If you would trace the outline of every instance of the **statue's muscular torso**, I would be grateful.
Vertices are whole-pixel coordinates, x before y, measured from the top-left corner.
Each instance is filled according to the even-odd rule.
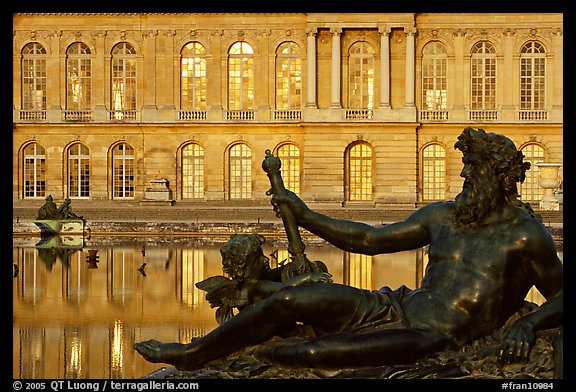
[[[405,312],[412,326],[444,330],[459,340],[467,340],[491,331],[498,327],[512,315],[522,303],[533,282],[532,277],[526,275],[522,250],[525,245],[526,233],[530,226],[540,224],[519,208],[507,207],[505,211],[506,219],[497,219],[493,222],[466,229],[457,228],[452,217],[453,204],[446,203],[434,210],[436,224],[429,225],[430,243],[428,251],[429,260],[422,283],[421,288],[415,291],[404,304]]]

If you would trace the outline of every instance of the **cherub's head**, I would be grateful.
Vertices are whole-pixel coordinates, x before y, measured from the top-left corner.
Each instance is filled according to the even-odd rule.
[[[264,237],[258,234],[233,234],[225,245],[221,247],[220,252],[222,257],[223,271],[233,279],[242,280],[247,278],[256,279],[261,279],[270,271],[269,260],[264,254],[261,247],[265,241]]]

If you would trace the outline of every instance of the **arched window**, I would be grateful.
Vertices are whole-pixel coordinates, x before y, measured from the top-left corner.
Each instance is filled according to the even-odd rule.
[[[276,55],[276,110],[295,110],[301,108],[302,92],[302,63],[300,47],[294,42],[284,42],[277,48]]]
[[[357,142],[348,147],[346,155],[347,178],[346,179],[347,200],[352,201],[363,201],[372,200],[373,155],[372,148],[369,144],[362,142]]]
[[[113,148],[112,157],[112,174],[113,172],[112,194],[114,199],[118,199],[133,198],[135,189],[135,173],[134,150],[128,143],[119,143]]]
[[[68,148],[67,155],[68,198],[88,198],[90,195],[90,160],[88,147],[81,143],[75,143]]]
[[[23,198],[29,198],[46,197],[46,153],[44,147],[37,143],[30,143],[23,149]]]
[[[206,62],[206,51],[202,44],[198,42],[189,42],[181,49],[181,110],[204,111],[207,106],[207,85]]]
[[[229,199],[247,199],[251,198],[252,188],[252,152],[250,147],[243,143],[239,143],[232,146],[229,150],[229,163],[228,167],[229,171]]]
[[[300,181],[301,177],[300,160],[300,149],[295,144],[287,143],[280,146],[277,151],[277,155],[281,162],[281,168],[280,168],[283,181],[286,188],[297,194],[300,194]]]
[[[66,55],[66,108],[69,110],[91,110],[91,104],[91,53],[89,47],[84,43],[78,42],[70,45],[67,50]]]
[[[112,50],[111,72],[112,78],[111,83],[112,87],[111,92],[111,101],[112,119],[122,120],[123,119],[136,119],[137,70],[136,51],[130,43],[122,42],[114,46]]]
[[[348,102],[349,108],[356,109],[374,109],[374,83],[375,69],[374,48],[367,42],[362,41],[354,43],[349,49],[348,88],[349,93]]]
[[[204,149],[198,143],[190,143],[183,147],[181,156],[182,162],[182,199],[199,199],[204,198]]]
[[[426,44],[423,49],[422,56],[422,109],[428,111],[439,111],[447,109],[447,52],[445,47],[441,42],[433,41]]]
[[[228,62],[228,110],[250,110],[254,108],[254,52],[251,46],[245,42],[241,41],[233,44],[230,48]]]
[[[470,108],[473,110],[496,110],[496,51],[493,45],[488,41],[480,41],[473,46],[471,52],[471,101]]]
[[[39,43],[33,42],[24,46],[22,50],[22,61],[21,65],[22,71],[22,110],[35,111],[46,111],[46,84],[47,80],[46,67],[46,49]]]
[[[526,176],[524,182],[520,186],[521,199],[525,201],[541,201],[543,194],[543,189],[539,184],[539,169],[536,163],[545,161],[546,160],[544,148],[540,144],[534,143],[528,143],[520,149],[524,155],[524,161],[531,163],[530,169],[526,172]]]
[[[520,55],[520,110],[545,110],[546,63],[545,50],[542,44],[537,41],[530,41],[523,45]]]
[[[446,196],[446,151],[444,147],[439,144],[433,143],[424,147],[422,151],[422,200],[426,201],[439,200],[444,200]]]

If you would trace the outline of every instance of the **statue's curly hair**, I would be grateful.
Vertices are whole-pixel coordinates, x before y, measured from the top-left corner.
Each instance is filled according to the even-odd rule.
[[[471,154],[475,154],[482,160],[488,162],[498,175],[501,176],[503,189],[506,194],[512,196],[517,197],[517,182],[522,183],[525,179],[526,172],[530,167],[530,163],[523,161],[524,155],[519,151],[511,140],[503,135],[492,133],[488,133],[482,129],[475,130],[469,126],[462,132],[454,146],[457,149],[461,150],[464,155]]]
[[[233,234],[227,243],[220,248],[220,252],[222,256],[223,269],[230,275],[240,279],[246,278],[247,274],[248,262],[251,256],[255,255],[259,257],[259,261],[264,263],[264,267],[270,267],[267,263],[267,258],[263,255],[261,247],[265,241],[264,237],[258,234]]]

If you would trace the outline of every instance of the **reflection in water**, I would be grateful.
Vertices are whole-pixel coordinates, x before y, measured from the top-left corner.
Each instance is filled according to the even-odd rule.
[[[14,268],[19,272],[14,278],[13,293],[13,377],[21,378],[138,378],[164,366],[147,362],[131,348],[134,342],[153,338],[163,341],[189,342],[192,338],[203,335],[216,327],[215,312],[204,299],[205,293],[194,285],[210,276],[222,274],[220,248],[228,238],[209,243],[197,238],[170,239],[170,244],[162,243],[161,238],[137,238],[123,241],[113,237],[107,238],[100,237],[79,245],[71,239],[58,244],[21,244],[13,247]],[[336,282],[373,290],[386,286],[394,288],[404,284],[412,289],[418,286],[427,262],[427,255],[424,249],[387,255],[368,256],[346,253],[326,243],[307,245],[306,253],[311,260],[323,260]],[[263,247],[264,254],[270,255],[271,268],[287,262],[288,254],[285,243],[266,242]],[[534,288],[526,299],[541,304],[541,296]]]

